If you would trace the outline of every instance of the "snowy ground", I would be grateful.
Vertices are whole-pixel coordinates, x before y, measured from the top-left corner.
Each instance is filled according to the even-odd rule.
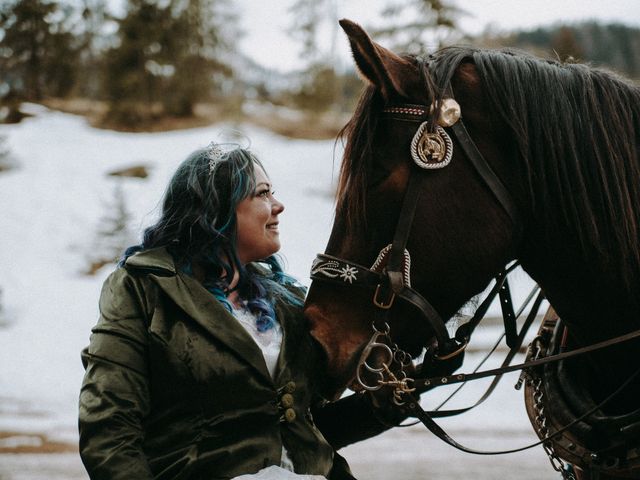
[[[315,253],[323,250],[331,226],[333,182],[339,165],[340,149],[334,151],[334,142],[290,140],[251,127],[227,125],[155,134],[127,134],[91,129],[81,117],[54,112],[31,104],[32,117],[17,125],[0,125],[0,133],[19,168],[0,174],[0,452],[23,444],[27,447],[39,444],[36,435],[46,435],[50,440],[75,445],[77,396],[83,372],[79,352],[88,343],[89,331],[97,319],[97,301],[101,284],[112,268],[108,265],[92,277],[83,274],[100,243],[99,222],[112,213],[115,184],[120,183],[130,215],[129,228],[136,233],[154,220],[162,191],[175,167],[188,153],[212,140],[224,140],[236,129],[251,138],[251,148],[263,159],[286,209],[281,221],[283,251],[289,272],[308,285],[308,270]],[[479,457],[455,451],[418,427],[391,430],[377,438],[344,449],[343,455],[349,460],[357,477],[365,480],[429,478],[433,480],[463,478],[491,479],[515,477],[534,480],[557,478],[540,448],[516,455]],[[512,389],[516,377],[508,377],[501,389],[476,411],[441,423],[463,444],[480,449],[511,448],[536,441],[525,414],[521,394]],[[76,453],[0,454],[0,480],[86,479]],[[146,179],[119,179],[105,175],[109,171],[145,163],[152,174]],[[459,406],[470,403],[478,396],[482,385],[473,385],[458,401]],[[517,280],[517,298],[522,298],[530,282],[522,272]],[[480,331],[480,343],[497,331],[494,326]],[[422,400],[426,407],[436,405],[435,397]],[[471,367],[478,356],[470,355]],[[9,437],[1,432],[17,432]]]

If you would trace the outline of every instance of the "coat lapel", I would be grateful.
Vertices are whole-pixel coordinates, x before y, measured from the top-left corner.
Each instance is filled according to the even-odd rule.
[[[267,369],[262,352],[251,337],[227,309],[221,304],[201,285],[195,280],[185,275],[168,276],[150,276],[159,286],[176,304],[208,333],[223,343],[240,357],[252,365],[259,374],[271,381],[271,377]]]
[[[263,354],[252,338],[227,309],[222,305],[195,279],[177,272],[173,259],[164,247],[140,252],[128,258],[125,263],[126,267],[145,271],[149,276],[162,290],[169,297],[190,317],[203,328],[206,332],[220,341],[233,351],[242,359],[252,365],[257,372],[271,382],[271,377],[267,369]]]
[[[290,373],[288,370],[287,360],[291,357],[291,352],[301,351],[300,342],[305,341],[305,332],[303,332],[304,324],[298,316],[297,312],[293,311],[296,307],[285,306],[282,302],[277,302],[275,306],[276,317],[282,328],[283,336],[282,344],[278,359],[275,376],[277,383],[282,383],[288,381]],[[311,361],[311,358],[303,358],[303,362]]]

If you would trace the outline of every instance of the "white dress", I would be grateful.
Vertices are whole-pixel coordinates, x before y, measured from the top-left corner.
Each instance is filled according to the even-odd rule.
[[[278,359],[282,343],[283,335],[281,326],[276,322],[273,328],[262,332],[259,331],[256,324],[256,315],[245,308],[239,308],[232,304],[234,316],[250,335],[261,350],[263,354],[267,368],[272,378],[274,378]],[[231,480],[280,480],[293,479],[300,480],[304,479],[313,480],[324,480],[326,477],[314,475],[302,475],[294,473],[294,469],[293,464],[286,450],[283,446],[280,466],[271,466],[259,471],[255,474],[249,474],[236,477]]]

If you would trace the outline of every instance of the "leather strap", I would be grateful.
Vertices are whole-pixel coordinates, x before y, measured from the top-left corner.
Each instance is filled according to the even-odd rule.
[[[539,366],[555,362],[574,357],[629,341],[640,337],[640,330],[636,330],[627,334],[609,339],[595,344],[569,351],[514,365],[468,374],[460,373],[448,376],[435,377],[424,379],[416,379],[415,384],[416,388],[433,387],[443,385],[455,384],[467,381],[488,377]]]
[[[516,236],[519,237],[522,232],[522,225],[519,219],[518,210],[510,193],[488,163],[484,158],[471,138],[461,118],[460,120],[450,127],[456,138],[474,167],[490,190],[509,216],[516,231]]]
[[[456,340],[460,342],[468,341],[470,339],[473,332],[480,322],[485,316],[491,304],[502,288],[508,274],[514,270],[520,263],[515,262],[506,268],[496,276],[494,286],[483,302],[479,305],[471,319],[467,322],[459,326],[455,335]]]
[[[374,288],[381,282],[382,276],[381,274],[361,265],[326,254],[318,254],[312,266],[310,276],[312,280],[326,281],[341,284],[346,286],[350,286]]]
[[[384,275],[352,262],[347,262],[334,256],[323,254],[318,254],[311,270],[311,279],[318,280],[348,286],[361,287],[372,289],[386,283]],[[447,345],[452,342],[443,320],[432,305],[419,293],[402,282],[399,293],[394,292],[397,296],[417,308],[429,323],[433,330],[439,345]]]
[[[409,182],[404,197],[398,220],[386,269],[392,290],[397,294],[405,287],[403,279],[403,267],[404,253],[413,223],[416,209],[425,178],[424,172],[415,171],[410,174]]]
[[[499,297],[505,331],[505,335],[506,343],[509,348],[514,348],[518,339],[517,331],[516,318],[514,310],[508,280],[505,276],[504,282],[499,291]]]
[[[585,419],[603,407],[608,402],[625,389],[633,380],[640,375],[640,368],[611,394],[601,402],[585,413],[568,424],[539,441],[522,447],[507,450],[495,451],[482,451],[466,447],[455,440],[444,431],[433,419],[429,413],[425,412],[417,401],[411,401],[405,407],[410,415],[417,418],[435,435],[446,443],[463,452],[480,455],[497,455],[514,453],[529,449],[540,445],[560,435],[572,427]]]
[[[404,287],[398,295],[400,298],[410,303],[420,310],[422,314],[428,321],[433,330],[440,348],[440,353],[444,353],[443,349],[450,345],[453,341],[449,335],[444,322],[433,306],[418,292],[412,288]]]
[[[544,293],[540,290],[528,315],[524,322],[518,335],[516,343],[509,351],[502,363],[501,367],[508,366],[519,351],[529,330],[537,315],[540,306],[544,298]],[[503,377],[503,374],[497,374],[483,395],[471,406],[459,409],[447,410],[441,410],[437,409],[433,411],[428,412],[432,418],[455,416],[469,411],[481,404],[488,398],[495,389]],[[527,300],[524,305],[528,304]]]

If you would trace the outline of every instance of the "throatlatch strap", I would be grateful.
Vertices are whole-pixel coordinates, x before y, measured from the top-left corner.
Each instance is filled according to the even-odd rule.
[[[460,120],[450,127],[456,138],[477,171],[506,212],[510,217],[516,231],[516,236],[521,235],[522,226],[519,221],[518,210],[510,194],[502,182],[484,158],[471,138],[461,118]]]
[[[505,275],[505,279],[499,291],[499,297],[502,313],[505,332],[505,337],[507,346],[512,349],[516,346],[518,339],[516,320],[516,317],[513,306],[508,280]]]
[[[529,330],[537,315],[541,304],[544,299],[544,294],[540,289],[528,315],[523,324],[521,330],[518,334],[515,347],[511,347],[500,367],[505,367],[509,365],[519,350]],[[458,409],[442,410],[434,410],[427,413],[433,418],[437,418],[455,416],[469,411],[481,404],[488,398],[495,389],[503,377],[503,374],[497,374],[483,395],[471,406]],[[535,288],[531,294],[535,294]],[[525,305],[530,302],[526,301]]]

